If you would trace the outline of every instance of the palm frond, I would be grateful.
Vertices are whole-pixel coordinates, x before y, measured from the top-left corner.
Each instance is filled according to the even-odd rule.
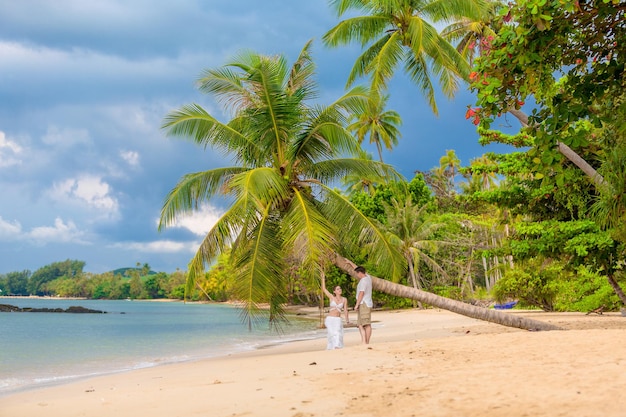
[[[332,223],[341,226],[338,232],[339,238],[345,242],[367,248],[369,260],[388,272],[387,277],[396,282],[405,275],[406,267],[402,254],[395,245],[390,242],[385,234],[378,226],[375,221],[362,214],[346,197],[324,185],[320,185],[323,192],[323,199],[328,203],[320,205],[320,209]]]
[[[368,72],[372,67],[372,63],[376,58],[380,52],[380,51],[387,43],[392,34],[387,34],[371,45],[357,58],[349,75],[346,84],[347,86],[351,86],[356,80],[368,74]]]
[[[412,53],[408,53],[405,62],[405,70],[411,79],[418,87],[421,92],[426,98],[429,105],[434,114],[438,116],[438,108],[436,103],[434,87],[430,75],[428,65],[422,55],[416,56]]]
[[[335,249],[336,245],[335,237],[336,227],[326,219],[316,206],[311,195],[298,188],[294,187],[292,200],[284,215],[281,227],[284,247],[294,252],[294,258],[299,259],[304,269],[310,270],[316,269],[317,265],[321,264],[324,256]]]
[[[288,78],[287,91],[293,94],[299,92],[311,99],[317,96],[315,84],[312,78],[315,71],[315,66],[310,53],[310,49],[312,44],[312,40],[309,40],[301,51],[299,56],[293,64]]]
[[[393,31],[386,39],[378,50],[378,54],[371,60],[366,69],[367,73],[371,75],[372,90],[378,92],[385,91],[388,80],[392,78],[394,71],[398,64],[404,57],[404,51],[399,31]]]
[[[268,206],[272,209],[283,206],[284,202],[289,198],[286,180],[275,170],[269,167],[261,167],[244,171],[233,176],[228,183],[229,189],[238,199],[246,199],[260,212],[265,211]]]
[[[191,213],[193,210],[198,208],[203,202],[207,202],[216,194],[223,191],[222,186],[234,175],[246,170],[245,168],[239,167],[225,167],[211,170],[188,174],[186,174],[168,194],[161,210],[161,214],[158,229],[160,231],[175,222],[177,216]]]
[[[432,19],[433,22],[445,21],[444,22],[454,21],[465,17],[474,20],[478,20],[482,18],[490,7],[491,0],[434,0],[423,3],[422,13]]]
[[[369,159],[359,158],[339,158],[337,159],[331,159],[318,162],[310,166],[304,174],[313,180],[325,183],[333,183],[340,180],[344,177],[349,175],[353,175],[360,178],[367,178],[373,180],[378,183],[383,183],[389,181],[403,180],[402,175],[397,172],[393,166]]]
[[[250,213],[254,211],[254,207],[250,206],[250,201],[244,198],[236,200],[231,206],[216,223],[203,239],[198,249],[188,265],[188,271],[186,285],[186,294],[189,294],[196,284],[197,279],[205,270],[206,266],[210,265],[220,254],[230,249],[230,246],[236,239],[245,225],[242,219],[248,218]]]
[[[259,153],[258,144],[248,136],[230,126],[219,121],[209,114],[200,106],[194,104],[182,106],[180,110],[173,111],[166,115],[164,124],[161,127],[165,129],[168,136],[176,136],[190,138],[196,143],[206,148],[210,146],[218,149],[227,154],[239,153],[243,148],[248,153],[254,154]]]
[[[345,45],[354,42],[359,42],[363,47],[367,44],[383,34],[389,23],[388,17],[373,15],[371,16],[362,16],[345,19],[339,23],[333,28],[323,35],[322,40],[326,46],[335,47],[341,45]]]
[[[367,0],[330,0],[329,3],[331,8],[335,9],[339,17],[347,11],[351,9],[365,9],[368,2]]]
[[[236,110],[242,107],[246,107],[255,101],[254,97],[245,87],[242,82],[242,78],[240,73],[234,72],[230,67],[221,67],[223,68],[205,70],[198,82],[198,89],[204,93],[214,95],[217,101],[224,104],[227,107]]]
[[[254,323],[258,323],[268,318],[271,325],[279,325],[284,318],[284,312],[282,306],[286,300],[284,293],[284,259],[279,231],[279,225],[275,220],[270,210],[266,210],[257,217],[248,217],[248,224],[245,244],[237,246],[231,254],[235,273],[233,291],[234,295],[243,303],[241,307],[241,316],[243,321],[248,323],[250,329]],[[260,305],[269,303],[269,311]]]

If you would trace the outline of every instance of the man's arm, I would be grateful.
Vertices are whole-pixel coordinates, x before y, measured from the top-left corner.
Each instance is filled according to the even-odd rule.
[[[360,290],[362,291],[359,291],[355,307],[353,308],[356,310],[358,310],[359,306],[361,303],[364,297],[364,291]]]

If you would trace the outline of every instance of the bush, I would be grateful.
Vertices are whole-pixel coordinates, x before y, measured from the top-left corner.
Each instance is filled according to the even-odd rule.
[[[517,299],[522,306],[529,306],[538,307],[545,311],[555,311],[555,303],[559,290],[559,281],[562,275],[568,273],[563,271],[563,264],[556,262],[545,261],[535,258],[506,271],[502,279],[497,282],[493,289],[495,300],[501,303],[511,299]]]

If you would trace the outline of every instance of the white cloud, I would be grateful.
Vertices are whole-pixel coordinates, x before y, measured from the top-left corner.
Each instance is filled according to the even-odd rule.
[[[119,206],[118,202],[115,198],[111,196],[111,188],[109,184],[102,181],[102,178],[92,175],[84,175],[77,178],[71,178],[54,184],[52,191],[52,197],[58,201],[66,201],[68,200],[86,204],[90,207],[110,213],[117,213]]]
[[[14,222],[10,222],[3,220],[0,215],[0,238],[17,238],[21,235],[22,231],[20,223],[16,221]],[[12,239],[5,239],[8,240],[14,240]]]
[[[61,218],[56,218],[54,222],[54,226],[42,226],[33,228],[27,235],[28,238],[38,244],[57,243],[76,243],[85,244],[89,243],[84,240],[84,233],[78,229],[72,221],[65,223]]]
[[[61,129],[56,126],[50,126],[45,134],[42,138],[42,142],[48,145],[69,147],[78,144],[88,144],[91,142],[89,132],[84,129],[77,129],[65,128]]]
[[[223,212],[212,206],[208,205],[204,205],[197,211],[190,215],[177,219],[171,227],[175,227],[187,229],[196,235],[201,236],[206,235],[222,216]]]
[[[23,150],[18,143],[8,140],[4,132],[0,131],[0,168],[13,166],[21,164],[22,160],[17,157]]]
[[[146,242],[123,242],[110,245],[110,247],[127,250],[134,250],[147,253],[176,253],[185,252],[194,253],[200,244],[197,242],[178,242],[167,240],[158,240],[160,241]]]
[[[124,150],[120,151],[120,157],[125,161],[132,167],[138,167],[139,165],[139,153],[135,151],[127,151]]]
[[[29,231],[23,231],[21,224],[17,221],[6,221],[0,217],[0,241],[10,242],[21,241],[29,241],[39,246],[51,243],[74,243],[85,244],[89,243],[85,239],[85,233],[79,230],[73,221],[64,222],[61,218],[56,218],[53,226],[42,226],[34,227]]]

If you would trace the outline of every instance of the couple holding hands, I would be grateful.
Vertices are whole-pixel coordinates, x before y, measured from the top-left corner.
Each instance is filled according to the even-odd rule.
[[[346,323],[350,323],[348,311],[349,308],[347,299],[342,296],[342,288],[339,286],[335,286],[332,293],[326,288],[324,276],[322,274],[322,290],[329,299],[330,302],[328,315],[325,320],[325,325],[327,329],[327,349],[334,349],[343,348],[343,325],[341,315],[344,314]],[[373,306],[372,295],[372,281],[370,276],[366,272],[365,268],[359,266],[355,268],[355,272],[359,281],[357,286],[356,295],[356,301],[354,310],[358,312],[357,323],[361,337],[361,342],[365,344],[369,344],[372,331],[371,322],[371,310]]]

